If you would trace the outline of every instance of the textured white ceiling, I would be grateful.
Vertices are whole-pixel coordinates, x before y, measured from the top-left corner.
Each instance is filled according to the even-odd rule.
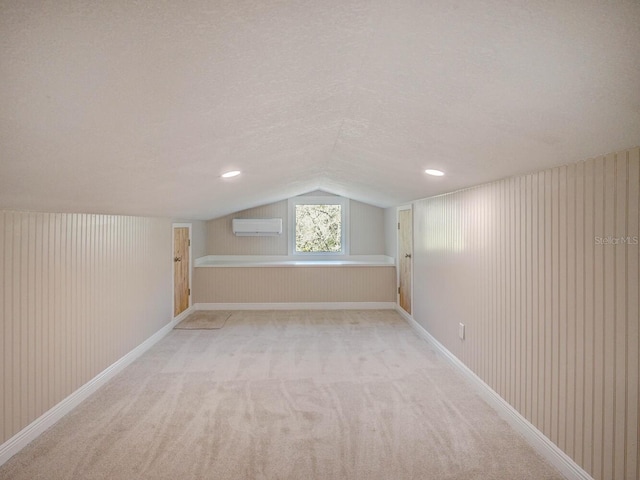
[[[389,206],[507,176],[571,162],[640,144],[640,1],[445,0],[201,1],[0,1],[0,208],[170,216],[206,219],[320,188],[380,206]],[[428,166],[445,170],[447,176],[435,179],[422,173]],[[243,170],[242,176],[224,181],[219,175],[230,168]]]

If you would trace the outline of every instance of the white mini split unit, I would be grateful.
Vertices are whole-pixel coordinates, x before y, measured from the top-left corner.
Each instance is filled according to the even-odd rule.
[[[282,232],[282,218],[272,218],[268,219],[232,219],[232,231],[237,236],[271,236],[280,235]]]

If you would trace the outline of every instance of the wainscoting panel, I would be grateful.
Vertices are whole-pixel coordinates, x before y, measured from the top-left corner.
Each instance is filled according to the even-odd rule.
[[[194,272],[194,303],[301,303],[324,302],[395,302],[396,277],[395,266],[381,267],[330,266],[326,267],[310,266],[292,266],[288,267],[214,267],[197,267]]]
[[[638,479],[639,284],[639,231],[640,149],[636,148],[583,162],[500,181],[414,203],[414,310],[415,320],[595,479]],[[458,323],[466,324],[466,339],[458,338]]]
[[[171,225],[170,220],[98,215],[8,212],[0,210],[0,444],[6,441],[163,327],[171,320]]]

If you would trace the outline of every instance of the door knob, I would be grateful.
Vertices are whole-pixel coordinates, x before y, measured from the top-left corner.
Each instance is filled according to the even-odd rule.
[[[181,257],[174,257],[174,262],[179,262],[181,261]]]
[[[412,257],[411,254],[407,253],[406,255],[405,253],[405,258],[411,258]]]

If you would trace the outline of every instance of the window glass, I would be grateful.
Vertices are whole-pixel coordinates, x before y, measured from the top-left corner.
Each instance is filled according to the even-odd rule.
[[[334,195],[302,195],[289,199],[288,233],[289,237],[288,246],[288,255],[326,256],[349,255],[349,202],[347,198]]]
[[[307,253],[340,253],[342,250],[342,206],[333,204],[299,204],[295,206],[295,251],[298,253],[302,252]]]

